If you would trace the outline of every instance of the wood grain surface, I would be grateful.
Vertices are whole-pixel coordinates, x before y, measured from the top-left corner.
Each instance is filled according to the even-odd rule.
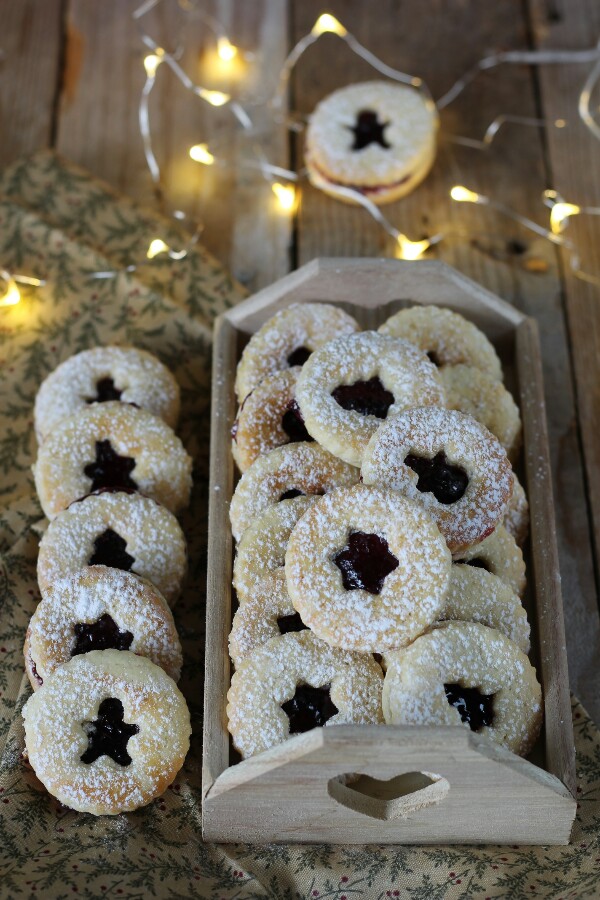
[[[540,199],[543,189],[553,186],[575,203],[600,204],[599,147],[577,121],[577,96],[589,66],[540,67],[505,66],[481,76],[441,114],[443,135],[435,168],[423,184],[408,198],[385,208],[386,215],[413,240],[443,230],[448,236],[430,255],[448,262],[538,320],[540,328],[572,689],[600,722],[600,638],[594,558],[600,551],[600,326],[600,288],[576,280],[552,246],[490,210],[449,201],[448,188],[459,182],[494,197],[544,225],[549,220]],[[436,0],[380,0],[376,11],[364,0],[302,1],[207,0],[199,6],[222,20],[235,44],[256,55],[239,80],[224,78],[210,61],[215,42],[200,19],[183,24],[176,0],[164,0],[144,20],[149,33],[170,50],[183,43],[185,65],[194,78],[211,78],[210,86],[231,90],[244,101],[272,90],[279,66],[293,43],[308,30],[325,6],[387,63],[426,78],[436,98],[482,56],[499,49],[538,47],[581,47],[594,45],[600,33],[600,12],[595,0],[511,0],[496,5],[470,0],[449,4]],[[137,118],[145,52],[130,14],[137,4],[134,0],[0,0],[0,109],[4,126],[0,165],[50,144],[139,201],[158,202],[144,160]],[[391,256],[395,250],[386,235],[363,213],[306,188],[294,219],[277,211],[268,185],[244,165],[258,142],[272,162],[302,168],[301,142],[255,107],[256,131],[244,134],[224,110],[216,110],[188,95],[169,72],[162,70],[150,103],[156,150],[164,171],[164,207],[185,210],[189,221],[203,220],[205,244],[253,291],[316,256]],[[328,90],[357,79],[378,77],[336,38],[328,35],[301,60],[290,85],[289,107],[306,114]],[[568,121],[565,129],[506,125],[485,154],[453,143],[450,134],[479,138],[493,119],[502,113]],[[583,267],[600,273],[598,219],[578,217],[568,231],[580,247]],[[226,165],[207,169],[188,160],[189,145],[205,141],[219,148]]]

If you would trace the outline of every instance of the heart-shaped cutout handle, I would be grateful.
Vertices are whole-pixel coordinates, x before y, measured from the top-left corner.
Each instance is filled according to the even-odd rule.
[[[329,796],[337,802],[352,810],[376,819],[387,820],[406,817],[415,812],[439,803],[444,799],[450,788],[450,784],[443,776],[428,772],[407,772],[387,780],[379,780],[367,775],[354,773],[344,774],[330,779],[327,786]]]

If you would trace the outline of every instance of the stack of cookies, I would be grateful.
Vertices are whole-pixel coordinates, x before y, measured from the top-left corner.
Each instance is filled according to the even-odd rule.
[[[175,514],[189,504],[192,461],[174,431],[179,415],[179,388],[171,373],[152,354],[132,348],[102,347],[80,353],[60,365],[42,384],[35,403],[35,428],[40,446],[34,472],[37,493],[50,523],[39,545],[38,580],[42,599],[30,621],[24,646],[25,668],[35,694],[24,706],[26,746],[30,763],[48,791],[70,808],[95,814],[114,814],[138,808],[161,794],[174,779],[189,749],[190,719],[186,703],[177,686],[182,664],[181,647],[171,610],[179,595],[187,561],[186,542]]]
[[[520,547],[528,532],[528,504],[512,467],[521,446],[521,423],[518,408],[503,383],[501,362],[486,335],[459,314],[433,306],[402,309],[375,331],[361,331],[352,316],[326,303],[292,305],[272,317],[248,342],[237,369],[236,389],[240,406],[232,431],[232,454],[242,474],[230,503],[230,519],[237,546],[233,576],[238,603],[228,644],[235,670],[228,696],[228,719],[234,745],[245,758],[316,726],[335,723],[461,725],[481,733],[518,754],[527,755],[537,739],[542,719],[541,689],[528,657],[530,629],[521,599],[525,588],[525,565]]]

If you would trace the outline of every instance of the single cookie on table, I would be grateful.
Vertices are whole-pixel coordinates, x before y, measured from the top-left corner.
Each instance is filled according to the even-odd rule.
[[[523,487],[513,471],[513,491],[504,517],[503,524],[506,529],[514,538],[517,544],[521,547],[525,542],[529,532],[529,507],[527,498]]]
[[[360,485],[334,490],[314,504],[299,521],[289,539],[285,565],[288,592],[303,621],[319,637],[334,646],[365,653],[403,646],[413,640],[439,617],[448,588],[452,568],[450,552],[433,518],[418,504],[395,492]]]
[[[279,603],[287,598],[287,591],[285,579],[285,555],[290,535],[298,521],[318,498],[314,496],[300,496],[285,500],[268,507],[248,525],[244,531],[238,544],[233,569],[233,584],[241,607],[251,600],[261,598],[265,601]]]
[[[431,99],[411,86],[385,81],[371,81],[346,86],[332,93],[319,102],[309,119],[306,135],[305,160],[310,181],[317,187],[337,198],[356,203],[352,197],[338,190],[344,188],[357,192],[379,205],[391,202],[411,192],[427,175],[435,159],[437,133],[439,122],[436,107]]]
[[[171,428],[155,415],[115,400],[89,406],[71,417],[60,421],[42,444],[33,470],[37,492],[45,515],[51,520],[75,500],[101,488],[122,488],[138,491],[159,502],[175,514],[187,506],[191,489],[192,460]]]
[[[464,622],[446,622],[416,639],[410,646],[396,652],[386,654],[387,668],[383,692],[383,706],[386,723],[394,725],[463,725],[522,756],[528,754],[536,742],[542,723],[542,696],[536,673],[528,658],[516,644],[498,631],[480,624]]]
[[[364,455],[361,476],[365,484],[386,486],[420,502],[434,518],[453,553],[459,552],[481,541],[490,534],[502,518],[511,494],[513,479],[511,466],[500,443],[487,429],[471,417],[453,410],[426,407],[408,410],[386,421],[373,436]]]
[[[42,384],[36,397],[34,412],[34,421],[38,442],[42,442],[60,420],[71,416],[91,404],[117,400],[133,404],[158,416],[173,428],[177,425],[180,406],[179,386],[170,371],[152,353],[132,347],[107,346],[87,350],[70,357],[49,375]]]
[[[73,657],[96,650],[127,650],[150,659],[177,681],[180,675],[182,662],[181,646],[171,612],[163,596],[150,582],[129,573],[95,564],[59,579],[48,586],[29,623],[24,644],[25,668],[33,689],[38,690],[56,669]]]
[[[526,612],[517,593],[503,580],[490,572],[467,565],[453,565],[449,590],[440,617],[440,621],[451,620],[476,622],[498,630],[518,645],[524,653],[528,653],[530,648],[530,628]]]
[[[454,562],[459,565],[463,564],[483,569],[502,579],[516,593],[522,597],[526,586],[526,568],[522,552],[514,538],[501,523],[489,536],[479,543],[462,551],[455,556]]]
[[[295,366],[302,366],[311,353],[328,341],[340,335],[359,331],[359,326],[354,318],[339,308],[328,304],[307,303],[303,304],[293,304],[275,314],[251,337],[242,354],[236,373],[235,390],[239,403],[267,376]]]
[[[307,430],[319,443],[336,456],[353,465],[360,465],[367,444],[384,419],[393,417],[408,407],[435,405],[445,405],[445,393],[437,369],[424,354],[408,342],[383,336],[372,331],[334,339],[311,355],[300,373],[296,387],[296,398]]]
[[[58,668],[24,706],[25,742],[29,760],[37,776],[51,794],[71,809],[96,815],[114,815],[144,806],[164,792],[179,772],[189,748],[190,718],[185,700],[172,679],[148,659],[128,651],[104,650],[77,656]]]
[[[37,567],[38,581],[42,597],[56,580],[90,565],[100,565],[131,572],[148,580],[157,587],[170,606],[174,605],[179,595],[187,564],[186,542],[180,526],[174,515],[155,501],[138,493],[115,489],[102,489],[73,503],[51,522],[40,543]]]
[[[273,638],[246,658],[234,674],[227,697],[228,728],[232,736],[234,745],[243,757],[249,757],[284,741],[291,735],[302,733],[326,724],[383,724],[381,705],[382,671],[372,656],[355,654],[332,647],[317,638],[308,630]]]
[[[232,430],[232,455],[241,472],[245,472],[257,458],[270,450],[291,442],[314,441],[307,431],[295,397],[295,387],[300,367],[293,367],[266,377],[245,399],[239,409]]]
[[[450,365],[465,364],[485,371],[494,378],[501,381],[503,377],[501,363],[493,346],[484,333],[461,315],[449,309],[430,305],[425,306],[416,306],[401,310],[380,326],[379,332],[385,335],[410,341],[423,350],[438,367]]]
[[[514,461],[521,447],[522,429],[519,410],[512,396],[502,383],[481,369],[471,366],[461,364],[444,366],[440,370],[440,375],[446,391],[447,408],[456,410],[472,416],[496,436],[504,448],[510,460]]]
[[[321,495],[338,486],[345,486],[357,483],[360,474],[358,469],[340,460],[316,443],[292,443],[275,449],[258,458],[242,476],[237,485],[230,504],[230,519],[234,536],[237,541],[252,521],[269,507],[283,500],[302,495]]]

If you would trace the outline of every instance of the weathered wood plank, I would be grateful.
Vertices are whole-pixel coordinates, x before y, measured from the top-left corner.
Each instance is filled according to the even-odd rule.
[[[53,129],[55,95],[58,87],[62,37],[62,0],[23,0],[17,3],[6,0],[0,0],[0,21],[2,25],[0,40],[1,61],[0,90],[0,112],[2,123],[2,140],[0,144],[0,168],[21,156],[50,145]]]
[[[449,234],[432,255],[445,260],[539,320],[541,334],[560,555],[572,686],[596,718],[600,718],[600,677],[591,664],[600,651],[597,604],[585,493],[578,442],[571,373],[556,254],[547,243],[485,208],[450,202],[449,188],[457,182],[494,197],[542,223],[548,214],[541,203],[541,192],[548,187],[542,136],[537,129],[509,124],[486,154],[441,140],[438,159],[432,173],[412,195],[382,209],[412,240],[444,230]],[[472,0],[443,6],[436,0],[381,0],[376,15],[359,0],[333,0],[328,8],[387,63],[425,78],[438,98],[471,66],[492,50],[528,46],[528,24],[517,0],[489,7]],[[393,255],[392,243],[362,210],[352,209],[306,187],[298,218],[298,264],[320,255]],[[526,67],[507,66],[481,76],[442,115],[442,132],[481,138],[489,123],[500,113],[538,116],[532,73]],[[301,60],[292,83],[297,107],[308,114],[320,98],[338,86],[379,76],[336,38],[328,35]],[[323,6],[316,0],[295,5],[293,25],[294,41],[309,30]],[[443,14],[444,40],[437,24]],[[573,110],[575,99],[572,91],[567,100]]]

